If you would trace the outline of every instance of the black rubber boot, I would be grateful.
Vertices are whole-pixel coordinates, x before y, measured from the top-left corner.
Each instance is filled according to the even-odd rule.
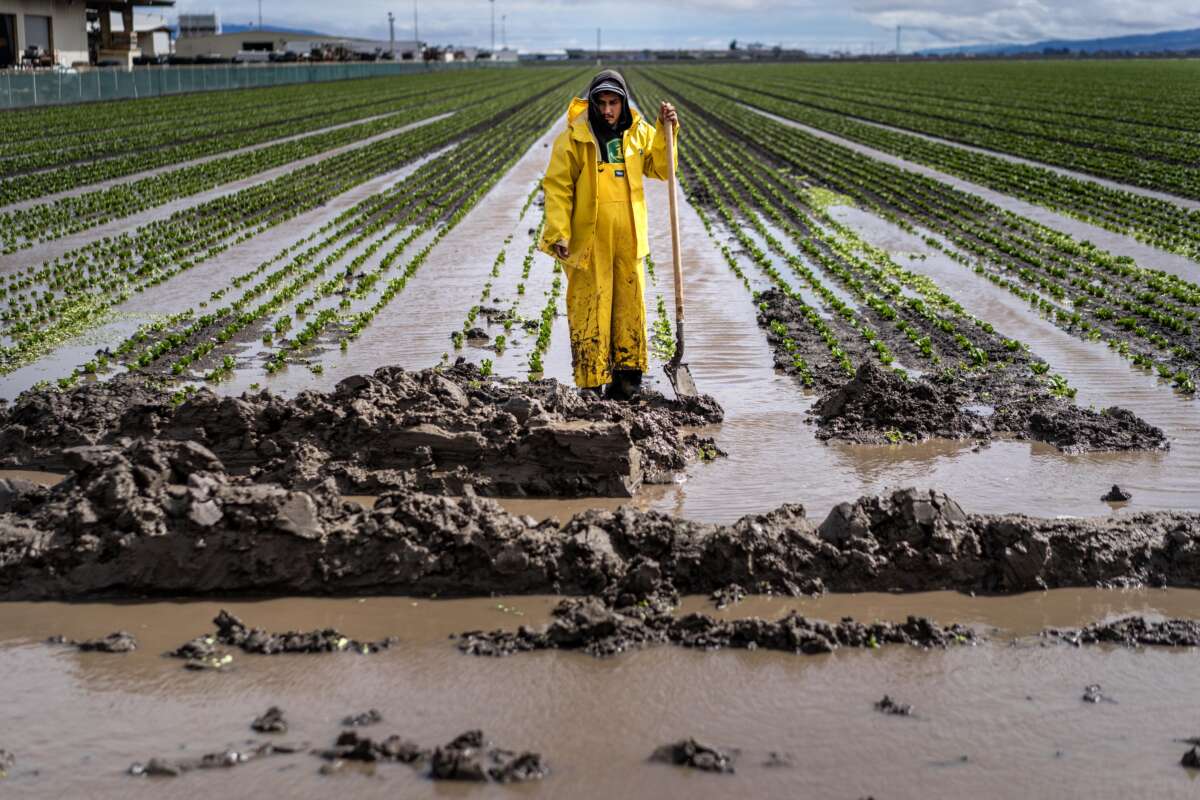
[[[614,370],[612,383],[608,385],[607,398],[611,400],[628,401],[636,397],[640,392],[643,374],[641,370],[620,369]]]

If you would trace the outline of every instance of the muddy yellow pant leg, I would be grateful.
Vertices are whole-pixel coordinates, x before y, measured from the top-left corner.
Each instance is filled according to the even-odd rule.
[[[582,260],[579,268],[568,271],[567,301],[575,381],[579,387],[595,387],[611,382],[613,369],[638,369],[644,371],[648,368],[648,350],[644,296],[644,276],[637,250],[628,182],[622,164],[603,164],[598,175],[598,211],[595,237],[588,256]]]
[[[567,270],[567,307],[575,385],[583,388],[603,386],[611,381],[611,293],[612,277],[611,266],[603,259],[596,259],[594,249],[592,257],[583,259],[579,267]]]
[[[621,253],[613,255],[613,299],[611,329],[613,368],[619,370],[638,370],[644,372],[648,370],[648,348],[646,310],[644,296],[644,273],[641,259],[636,258],[636,243]]]

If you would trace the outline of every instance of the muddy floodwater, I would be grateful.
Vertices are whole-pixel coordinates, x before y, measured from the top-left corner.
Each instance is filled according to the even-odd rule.
[[[1,747],[15,754],[18,762],[2,785],[4,796],[37,798],[246,797],[266,793],[295,798],[498,796],[601,798],[632,796],[754,797],[1186,797],[1197,791],[1197,774],[1180,766],[1184,738],[1200,735],[1194,688],[1199,653],[1183,651],[1076,648],[1024,638],[1046,626],[1069,626],[1126,613],[1181,615],[1200,607],[1200,591],[1062,591],[989,599],[947,594],[833,596],[814,600],[752,598],[717,615],[778,617],[790,608],[815,618],[902,619],[911,612],[972,624],[988,639],[977,646],[928,651],[899,647],[808,656],[758,651],[701,652],[663,645],[602,660],[571,652],[541,652],[496,659],[462,655],[448,637],[454,632],[541,623],[556,598],[525,597],[446,601],[388,598],[59,605],[0,604],[0,671],[6,678]],[[321,776],[321,759],[305,752],[164,779],[127,776],[128,766],[154,758],[185,758],[265,739],[331,747],[345,715],[380,710],[385,720],[363,732],[380,737],[396,733],[430,747],[477,727],[503,747],[539,751],[552,771],[544,782],[511,787],[434,784],[408,766],[388,763]],[[207,630],[221,607],[268,631],[333,627],[358,640],[398,636],[399,644],[382,653],[273,656],[236,655],[227,672],[192,672],[160,654]],[[687,736],[738,752],[735,775],[708,775],[646,761],[655,746]],[[129,654],[83,653],[44,641],[51,634],[90,639],[120,629],[136,635],[140,647]],[[249,723],[273,704],[285,710],[287,734],[254,734]],[[885,694],[914,707],[912,717],[883,715],[872,707]],[[1083,702],[1088,684],[1099,684],[1111,702]],[[713,611],[703,598],[688,598],[683,609]],[[787,766],[764,766],[774,752]]]

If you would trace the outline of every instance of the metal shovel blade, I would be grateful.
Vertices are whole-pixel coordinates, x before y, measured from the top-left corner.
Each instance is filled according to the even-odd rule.
[[[693,397],[699,396],[699,392],[691,375],[687,364],[678,359],[673,359],[664,365],[665,372],[678,398]]]
[[[664,366],[664,370],[678,399],[700,396],[691,374],[688,365],[683,361],[684,347],[684,324],[681,320],[676,322],[676,339],[674,356]]]

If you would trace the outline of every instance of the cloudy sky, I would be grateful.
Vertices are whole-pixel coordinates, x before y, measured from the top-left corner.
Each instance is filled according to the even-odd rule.
[[[1200,2],[1189,0],[610,0],[495,0],[497,45],[501,43],[502,15],[509,45],[516,48],[595,47],[596,27],[601,28],[604,48],[727,47],[731,39],[820,50],[889,51],[894,47],[896,25],[904,26],[902,49],[987,42],[1020,42],[1051,38],[1084,38],[1200,27]],[[396,38],[411,38],[414,0],[262,0],[264,23],[376,38],[387,38],[387,11],[397,15]],[[421,40],[442,44],[488,45],[491,36],[489,0],[417,0]],[[176,0],[178,12],[218,12],[224,22],[248,24],[257,18],[257,0]]]

